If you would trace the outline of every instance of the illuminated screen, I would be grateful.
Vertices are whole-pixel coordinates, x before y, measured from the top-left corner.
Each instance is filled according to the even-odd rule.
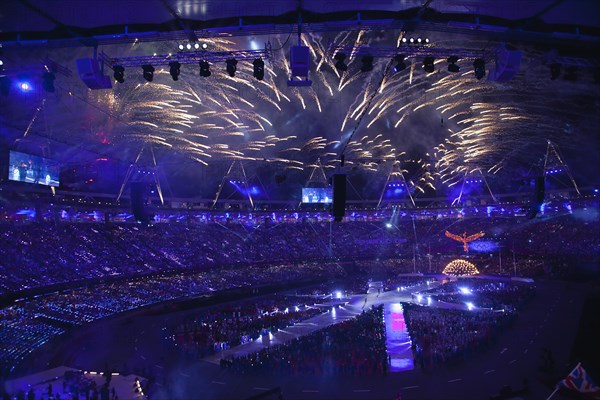
[[[496,242],[489,240],[475,240],[477,241],[473,241],[468,244],[469,248],[470,251],[481,252],[485,252],[490,253],[498,250],[500,245]]]
[[[302,203],[311,204],[321,204],[332,203],[333,192],[333,188],[302,188]]]
[[[10,180],[44,185],[58,187],[59,183],[60,166],[58,162],[48,159],[24,153],[14,151],[10,151],[9,158],[9,164],[8,179]]]

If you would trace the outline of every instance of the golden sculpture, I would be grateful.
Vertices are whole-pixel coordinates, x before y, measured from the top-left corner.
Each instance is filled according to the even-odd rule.
[[[452,239],[460,242],[463,243],[463,247],[465,252],[468,252],[468,242],[473,241],[485,235],[483,231],[469,236],[467,236],[466,232],[461,235],[457,235],[449,232],[450,231],[446,231],[445,236]]]

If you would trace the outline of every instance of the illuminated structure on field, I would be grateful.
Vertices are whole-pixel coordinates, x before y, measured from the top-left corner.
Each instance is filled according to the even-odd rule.
[[[460,259],[457,259],[450,262],[443,270],[443,274],[447,275],[458,276],[467,276],[479,274],[479,272],[475,266],[475,265],[468,261]]]

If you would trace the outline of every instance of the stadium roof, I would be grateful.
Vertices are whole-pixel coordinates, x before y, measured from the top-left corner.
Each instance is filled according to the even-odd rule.
[[[14,0],[3,3],[0,18],[3,38],[7,38],[16,33],[21,34],[21,40],[29,34],[34,37],[36,33],[43,39],[124,33],[123,27],[129,26],[138,31],[151,30],[169,31],[180,30],[183,24],[195,29],[229,26],[248,25],[255,23],[296,23],[297,11],[301,9],[306,23],[320,21],[327,22],[352,20],[360,12],[363,19],[395,18],[408,20],[417,17],[422,21],[459,21],[470,22],[495,21],[494,25],[504,26],[524,30],[542,31],[561,27],[573,34],[573,28],[583,29],[600,27],[597,2],[582,0],[508,0],[501,2],[490,0],[427,0],[363,1],[358,0],[334,1],[311,0],[297,1],[266,0],[260,2],[245,0],[219,1],[211,0],[88,0],[84,2],[76,0]]]
[[[328,175],[340,168],[340,154],[345,153],[345,167],[358,197],[378,197],[390,172],[402,170],[414,195],[450,191],[478,170],[484,173],[495,191],[512,190],[524,180],[541,173],[549,139],[556,145],[580,186],[600,184],[592,167],[600,154],[598,134],[600,95],[599,83],[600,3],[582,0],[432,1],[260,1],[168,0],[123,1],[109,0],[18,0],[0,4],[0,50],[2,89],[0,96],[0,144],[8,148],[56,159],[64,164],[64,188],[116,193],[131,163],[137,162],[143,170],[157,162],[161,178],[175,195],[212,197],[234,160],[241,161],[252,186],[272,198],[299,197],[300,187],[309,183],[312,170],[321,164]],[[288,87],[290,47],[298,44],[298,33],[311,50],[310,87]],[[104,63],[104,74],[112,78],[112,90],[89,90],[79,77],[76,59],[92,58],[96,50]],[[505,80],[490,79],[502,55],[521,54],[516,74]],[[266,60],[265,79],[260,81],[253,76],[253,59],[261,55]],[[177,46],[205,42],[207,47],[184,59]],[[483,58],[487,77],[476,80],[472,63],[476,58]],[[171,78],[169,58],[183,60],[177,82]],[[155,69],[152,83],[143,78],[141,64],[152,63]],[[212,76],[199,77],[198,59],[208,60]],[[112,66],[125,64],[124,83],[114,81]],[[239,59],[234,78],[225,70],[225,58]],[[431,41],[421,48],[401,43],[404,37]],[[335,67],[337,53],[347,53],[345,74]],[[448,72],[446,58],[456,54],[459,73]],[[434,73],[423,71],[424,56],[434,55]],[[406,69],[396,72],[397,54],[405,55]],[[362,57],[373,54],[373,69],[367,72]],[[242,173],[238,162],[229,173],[234,180]],[[42,76],[50,71],[56,78],[50,82]],[[394,159],[402,161],[401,168],[393,170]]]

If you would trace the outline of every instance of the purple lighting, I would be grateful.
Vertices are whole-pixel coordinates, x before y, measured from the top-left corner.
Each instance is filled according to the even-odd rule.
[[[471,290],[468,288],[464,287],[460,287],[459,290],[461,294],[468,295],[472,294]]]
[[[388,304],[384,305],[385,315],[386,345],[388,354],[390,359],[390,371],[394,372],[407,371],[414,369],[414,362],[411,349],[411,341],[404,317],[402,305],[398,303],[393,304]]]
[[[30,83],[28,82],[22,81],[24,82],[19,82],[18,85],[19,89],[24,92],[28,92],[32,90],[32,87]]]

